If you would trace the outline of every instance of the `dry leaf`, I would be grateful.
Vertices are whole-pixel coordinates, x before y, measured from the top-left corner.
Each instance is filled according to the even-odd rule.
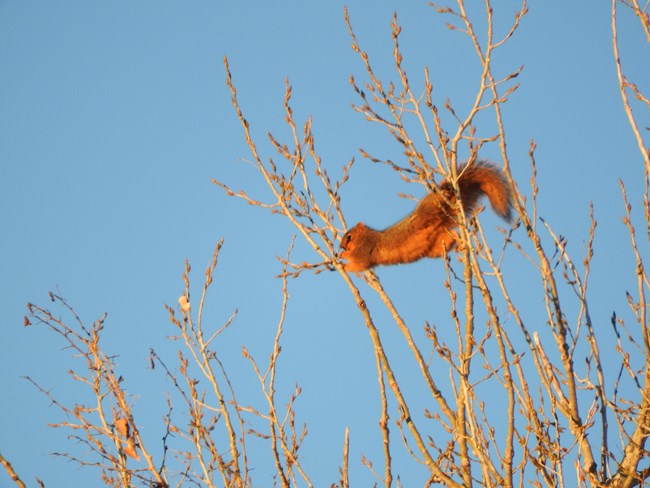
[[[117,418],[115,421],[115,427],[118,432],[125,438],[129,439],[129,425],[127,419],[123,418]]]
[[[129,456],[135,459],[135,460],[139,460],[139,456],[136,450],[135,440],[131,437],[129,438],[128,438],[126,447],[123,450],[124,453]]]

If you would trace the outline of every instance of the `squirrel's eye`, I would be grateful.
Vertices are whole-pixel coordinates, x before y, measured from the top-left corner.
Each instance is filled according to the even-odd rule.
[[[352,239],[352,234],[348,233],[345,237],[345,241],[348,242],[350,242]]]

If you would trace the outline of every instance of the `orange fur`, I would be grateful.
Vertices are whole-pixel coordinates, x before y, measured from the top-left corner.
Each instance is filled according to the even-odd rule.
[[[365,271],[375,266],[408,263],[427,257],[436,258],[441,257],[456,247],[460,239],[456,229],[458,225],[456,211],[455,195],[451,183],[445,180],[438,186],[438,190],[423,198],[412,213],[394,225],[384,230],[375,230],[359,222],[344,235],[341,244],[342,251],[340,256],[347,261],[345,269],[352,272]],[[464,211],[469,214],[473,213],[481,197],[486,194],[495,212],[508,221],[510,217],[512,201],[510,190],[501,171],[491,164],[484,162],[465,165],[459,170],[458,187]]]

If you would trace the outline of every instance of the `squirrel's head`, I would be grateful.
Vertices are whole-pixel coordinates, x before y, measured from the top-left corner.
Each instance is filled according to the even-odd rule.
[[[353,252],[355,248],[358,244],[364,233],[367,228],[363,223],[360,222],[346,232],[341,240],[340,247],[344,252],[343,254]]]
[[[340,258],[347,260],[344,268],[348,271],[363,271],[369,268],[363,264],[363,247],[364,237],[368,232],[368,227],[364,224],[360,222],[346,232],[343,237],[340,244]]]

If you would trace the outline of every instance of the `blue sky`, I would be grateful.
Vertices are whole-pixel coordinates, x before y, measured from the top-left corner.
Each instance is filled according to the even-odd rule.
[[[4,337],[0,359],[0,450],[30,484],[37,475],[49,486],[99,483],[95,476],[48,454],[66,449],[64,433],[46,427],[61,416],[22,376],[30,376],[62,398],[75,393],[65,372],[75,364],[59,339],[44,329],[22,327],[27,301],[48,306],[47,291],[58,290],[88,323],[108,311],[105,347],[116,355],[146,429],[156,438],[169,386],[159,372],[146,369],[151,346],[173,363],[177,346],[165,338],[174,333],[162,304],[174,305],[184,286],[181,277],[185,257],[192,263],[197,288],[218,238],[226,238],[208,311],[217,327],[239,308],[235,326],[224,336],[221,352],[235,379],[251,402],[257,401],[252,372],[240,353],[243,344],[261,360],[269,354],[282,299],[276,256],[285,254],[294,231],[281,218],[228,197],[209,180],[215,178],[262,199],[269,197],[261,179],[244,161],[250,157],[225,84],[222,56],[227,55],[243,109],[260,143],[268,131],[285,138],[282,106],[285,78],[291,81],[297,121],[312,115],[317,148],[334,176],[351,157],[358,158],[343,200],[348,222],[363,220],[376,227],[389,225],[413,207],[396,195],[407,190],[396,176],[363,160],[357,149],[397,158],[400,152],[380,128],[371,126],[349,107],[356,100],[347,78],[364,79],[363,65],[351,49],[341,2],[265,2],[163,1],[114,2],[0,0],[0,206],[5,237],[0,242],[0,279]],[[531,138],[537,142],[541,213],[579,256],[587,239],[589,203],[593,202],[599,224],[592,280],[596,320],[605,328],[612,310],[625,309],[625,290],[633,287],[618,179],[623,178],[638,210],[642,188],[640,157],[620,103],[612,54],[609,2],[532,2],[520,29],[494,61],[504,74],[524,64],[520,88],[503,109],[513,174],[524,188],[530,175],[528,148]],[[354,481],[365,487],[373,480],[359,462],[363,453],[381,464],[374,359],[367,333],[342,280],[334,272],[292,280],[281,372],[285,396],[296,382],[304,388],[296,410],[311,429],[305,445],[305,464],[317,486],[336,481],[345,426],[351,426]],[[444,20],[424,2],[357,2],[347,5],[358,39],[382,74],[393,78],[389,21],[395,9],[403,29],[402,46],[411,80],[421,86],[423,66],[429,67],[437,100],[465,107],[474,95],[476,64],[466,39],[446,29]],[[443,327],[450,316],[437,292],[444,273],[443,263],[427,261],[378,272],[417,335],[426,319]],[[632,78],[648,93],[650,62],[634,17],[621,13],[622,60]],[[389,321],[377,312],[395,361],[413,365]],[[513,18],[517,2],[508,0],[495,5],[502,27]],[[298,241],[296,255],[317,260],[306,244]],[[261,461],[255,484],[268,487]],[[419,384],[405,380],[409,393],[417,395]],[[482,156],[498,160],[496,145]],[[531,308],[542,299],[530,293]],[[8,479],[0,473],[0,486],[8,486]]]

